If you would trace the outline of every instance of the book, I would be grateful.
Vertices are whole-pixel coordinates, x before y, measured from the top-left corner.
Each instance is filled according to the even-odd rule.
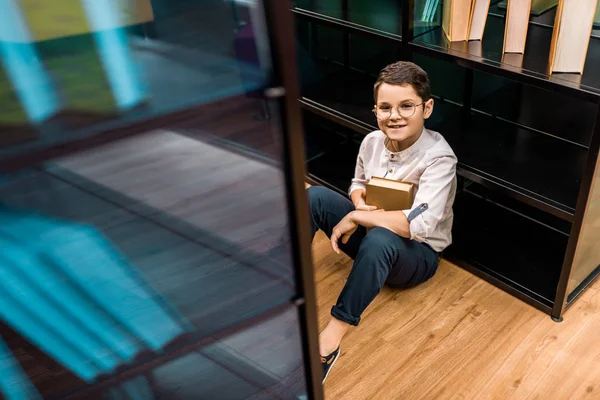
[[[154,351],[158,351],[181,335],[185,333],[189,323],[161,298],[160,294],[138,275],[134,267],[103,234],[91,226],[72,223],[68,221],[31,213],[1,208],[0,213],[0,237],[16,243],[25,251],[36,255],[72,284],[76,292],[83,293],[107,315],[139,342]],[[36,232],[33,240],[31,232]]]
[[[481,40],[483,36],[490,4],[490,0],[473,0],[472,14],[470,19],[469,36],[469,40]]]
[[[414,185],[411,183],[387,179],[385,178],[373,177],[367,184],[365,201],[367,205],[371,205],[387,211],[394,211],[411,209],[414,198]]]
[[[474,3],[474,0],[448,0],[444,2],[443,7],[442,28],[445,35],[450,42],[457,41],[466,41],[469,37],[469,30]]]
[[[513,53],[504,53],[502,56],[501,62],[515,67],[522,68],[523,62],[523,54]]]
[[[509,0],[507,6],[505,28],[503,48],[503,53],[524,53],[526,42],[530,11],[531,7],[531,0]]]
[[[582,73],[584,68],[596,8],[598,4],[598,0],[559,0],[550,48],[549,67],[550,73],[560,72],[567,73]]]

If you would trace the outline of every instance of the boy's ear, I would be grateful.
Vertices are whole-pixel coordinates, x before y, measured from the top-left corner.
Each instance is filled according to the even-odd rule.
[[[429,100],[425,102],[424,107],[424,111],[423,115],[424,119],[428,119],[431,115],[433,111],[434,105],[434,100],[435,99],[431,98]]]

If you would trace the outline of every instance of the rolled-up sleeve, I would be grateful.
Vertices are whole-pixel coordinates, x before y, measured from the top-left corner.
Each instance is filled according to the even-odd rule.
[[[456,176],[456,166],[457,162],[456,157],[450,156],[443,156],[434,159],[427,165],[419,180],[419,186],[412,207],[413,209],[423,203],[428,203],[428,208],[410,222],[410,229],[411,239],[421,242],[425,242],[435,229],[440,220],[444,217],[448,203],[449,196],[454,195],[453,189]],[[407,217],[411,210],[403,210]]]
[[[366,141],[362,141],[364,142],[361,144],[357,158],[355,170],[354,177],[349,188],[348,193],[350,196],[353,191],[357,189],[361,189],[366,190],[367,179],[365,175],[364,156],[365,149],[366,145]]]

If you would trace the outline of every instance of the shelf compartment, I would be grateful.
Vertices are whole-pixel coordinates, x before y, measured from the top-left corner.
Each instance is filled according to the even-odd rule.
[[[374,0],[366,3],[361,0],[343,0],[348,3],[345,11],[341,0],[336,5],[332,2],[326,3],[307,0],[301,1],[295,1],[295,7],[291,10],[297,17],[318,23],[331,26],[352,32],[363,33],[375,37],[394,40],[400,42],[402,33],[401,23],[402,17],[402,2],[391,0]]]
[[[555,90],[588,100],[597,101],[600,97],[600,38],[591,38],[583,74],[548,74],[548,65],[552,28],[543,25],[529,24],[526,49],[522,57],[510,58],[521,60],[520,65],[513,61],[509,62],[503,59],[502,49],[504,36],[504,19],[490,13],[488,17],[482,42],[448,42],[444,36],[441,27],[416,37],[408,44],[414,51],[442,58],[472,69],[481,71],[551,90]]]
[[[377,129],[376,119],[372,111],[374,101],[372,88],[377,78],[347,69],[339,68],[325,72],[323,78],[302,88],[300,102],[303,108],[314,113],[333,120],[338,123],[361,133],[366,134]]]
[[[330,188],[342,194],[347,195],[347,191],[351,183],[353,177],[360,144],[360,135],[356,135],[353,131],[345,128],[336,127],[323,118],[306,113],[304,119],[305,138],[307,142],[318,141],[323,141],[323,138],[335,138],[335,144],[323,147],[323,151],[318,156],[308,160],[307,165],[308,178],[319,184]]]
[[[541,132],[582,148],[588,148],[591,141],[598,104],[576,98],[567,98],[562,94],[506,80],[483,73],[477,71],[474,75],[472,108]],[[475,93],[484,92],[486,88],[499,85],[499,89],[488,95],[478,97]]]
[[[338,149],[325,154],[311,161],[307,165],[307,169],[310,177],[317,182],[346,195],[352,179],[354,176],[354,171],[358,154],[360,143],[352,141],[349,141],[340,145]]]
[[[305,145],[306,163],[319,157],[328,152],[337,150],[339,146],[346,142],[348,135],[340,131],[339,127],[329,119],[321,117],[306,110],[304,110],[302,114],[305,131],[304,137],[305,139]]]
[[[474,273],[495,284],[537,307],[549,312],[553,304],[569,237],[564,231],[569,229],[564,222],[546,214],[537,214],[543,221],[535,221],[529,215],[536,215],[536,211],[527,206],[488,190],[473,182],[466,190],[458,191],[454,206],[453,244],[446,250],[445,256]]]
[[[500,190],[513,197],[568,221],[572,222],[587,154],[587,150],[571,145],[567,145],[556,139],[477,112],[471,112],[467,119],[460,115],[459,107],[449,106],[458,109],[454,116],[431,128],[439,131],[447,140],[459,159],[458,174],[480,183]]]

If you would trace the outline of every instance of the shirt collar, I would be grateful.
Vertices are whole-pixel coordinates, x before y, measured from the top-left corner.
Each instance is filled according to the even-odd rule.
[[[404,159],[410,156],[420,150],[423,146],[425,140],[424,138],[426,134],[426,130],[424,127],[420,136],[415,143],[406,149],[399,152],[393,152],[389,150],[385,144],[388,140],[386,135],[384,142],[384,147],[386,156],[393,155],[393,158]]]

